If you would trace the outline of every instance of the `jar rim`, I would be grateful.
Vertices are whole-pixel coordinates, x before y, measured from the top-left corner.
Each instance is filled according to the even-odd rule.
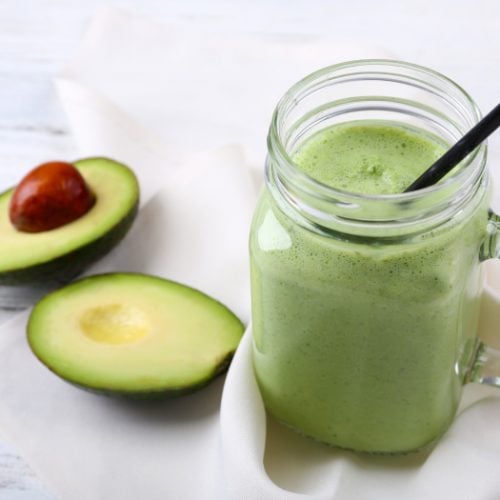
[[[401,68],[415,71],[419,74],[435,78],[446,85],[450,85],[464,100],[473,125],[481,119],[481,113],[477,105],[468,92],[450,78],[435,70],[416,64],[394,59],[357,59],[334,64],[317,70],[303,78],[290,87],[280,99],[273,113],[268,135],[268,148],[284,168],[286,174],[294,184],[298,184],[324,198],[330,198],[354,203],[373,202],[407,203],[440,193],[444,191],[454,191],[466,184],[474,184],[481,176],[484,170],[486,162],[486,144],[482,143],[463,160],[461,168],[439,183],[415,191],[392,194],[363,194],[342,190],[323,183],[301,170],[288,153],[280,137],[279,128],[284,113],[297,98],[298,93],[330,74],[347,69],[358,69],[364,66],[367,70],[370,66],[384,66],[396,69]]]

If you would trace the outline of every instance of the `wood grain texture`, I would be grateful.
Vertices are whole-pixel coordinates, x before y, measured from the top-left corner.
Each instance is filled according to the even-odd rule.
[[[0,500],[51,500],[51,497],[41,485],[33,472],[20,456],[10,447],[4,443],[0,443]]]
[[[298,33],[323,35],[383,47],[393,52],[397,57],[436,68],[458,81],[473,95],[484,110],[492,107],[498,98],[497,89],[500,78],[500,3],[496,0],[475,0],[473,9],[467,0],[412,0],[405,2],[358,0],[353,2],[339,1],[332,2],[301,0],[252,0],[210,0],[114,0],[112,4],[167,23],[199,25],[214,31],[243,31],[255,33]],[[72,157],[74,153],[66,122],[58,105],[51,79],[61,68],[77,46],[92,15],[98,7],[109,3],[95,0],[1,0],[0,12],[0,188],[16,180],[20,173],[35,163],[55,157]]]
[[[43,161],[57,158],[69,160],[76,154],[65,118],[59,107],[52,81],[76,48],[96,8],[110,3],[169,24],[188,24],[216,31],[230,32],[311,34],[329,36],[344,42],[351,41],[385,48],[400,58],[435,68],[458,81],[473,95],[484,112],[491,108],[499,101],[500,61],[500,4],[497,0],[475,0],[472,5],[468,0],[411,0],[403,2],[388,0],[321,1],[317,0],[155,0],[114,0],[107,2],[95,0],[1,0],[0,5],[0,190],[15,183],[29,168]],[[32,472],[13,450],[0,444],[0,500],[48,499],[37,485]],[[493,158],[500,162],[500,138],[494,137],[490,141]],[[0,322],[8,317],[9,313],[1,313]]]

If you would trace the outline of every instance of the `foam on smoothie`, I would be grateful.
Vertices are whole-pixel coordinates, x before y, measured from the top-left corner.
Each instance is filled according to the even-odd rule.
[[[352,192],[366,194],[390,194],[401,193],[445,152],[445,145],[437,140],[403,127],[399,127],[381,122],[353,122],[332,126],[321,130],[306,140],[293,155],[293,160],[301,170],[317,180],[332,187]]]

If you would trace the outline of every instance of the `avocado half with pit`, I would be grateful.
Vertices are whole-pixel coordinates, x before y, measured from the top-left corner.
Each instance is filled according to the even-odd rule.
[[[29,233],[16,230],[9,219],[9,204],[15,188],[0,194],[0,285],[46,285],[52,282],[67,282],[79,274],[88,266],[110,251],[125,235],[131,226],[138,210],[139,196],[139,186],[136,176],[127,166],[106,158],[88,158],[74,162],[74,166],[78,169],[95,196],[95,204],[88,212],[76,220],[58,228],[38,233]]]
[[[43,364],[63,379],[84,388],[103,393],[136,397],[175,396],[190,392],[206,385],[216,376],[226,370],[245,329],[240,320],[225,306],[196,289],[171,281],[148,275],[129,273],[114,273],[94,276],[77,281],[44,297],[33,309],[27,327],[28,342],[33,352]]]

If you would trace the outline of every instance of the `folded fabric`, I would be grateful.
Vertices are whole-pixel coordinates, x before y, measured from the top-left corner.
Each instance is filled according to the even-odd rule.
[[[77,82],[105,96],[138,124],[147,128],[151,141],[163,140],[168,146],[169,156],[177,159],[205,150],[236,142],[242,144],[251,163],[263,164],[266,150],[266,136],[272,113],[278,100],[291,85],[311,72],[325,66],[350,59],[363,58],[390,57],[387,51],[340,40],[301,35],[262,35],[219,33],[197,29],[187,24],[183,26],[155,23],[140,16],[112,8],[102,8],[94,19],[80,47],[62,74],[63,79]],[[95,154],[97,147],[110,148],[107,142],[116,127],[120,127],[119,120],[105,129],[103,139],[97,137],[100,125],[89,118],[93,111],[69,109],[64,98],[63,105],[69,112],[70,124],[82,154]]]

